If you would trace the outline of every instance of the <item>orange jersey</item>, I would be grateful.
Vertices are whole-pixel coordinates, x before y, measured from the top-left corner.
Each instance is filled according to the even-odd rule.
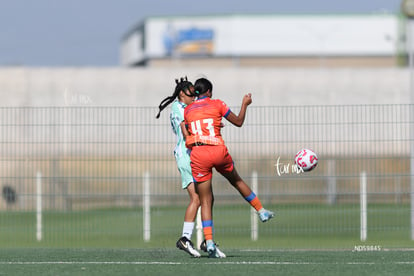
[[[222,101],[218,99],[212,99],[209,97],[205,96],[198,99],[184,109],[184,117],[190,136],[190,141],[202,142],[206,144],[216,145],[219,144],[225,144],[222,142],[221,131],[222,124],[221,122],[223,117],[227,117],[231,111],[229,107]]]

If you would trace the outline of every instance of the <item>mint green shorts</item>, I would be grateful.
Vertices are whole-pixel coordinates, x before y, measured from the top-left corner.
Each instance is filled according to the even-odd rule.
[[[182,189],[186,189],[187,188],[189,184],[194,182],[192,174],[190,162],[190,158],[188,154],[183,154],[182,156],[178,157],[176,155],[176,160],[177,166],[181,176],[182,184]]]

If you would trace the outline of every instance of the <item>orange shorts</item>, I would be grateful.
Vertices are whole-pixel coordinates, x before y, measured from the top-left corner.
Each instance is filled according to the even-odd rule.
[[[233,160],[228,151],[227,147],[224,145],[203,145],[201,146],[193,146],[190,157],[191,159],[191,164],[192,174],[195,182],[202,182],[208,180],[212,178],[212,168],[215,168],[220,174],[232,172],[234,168]]]

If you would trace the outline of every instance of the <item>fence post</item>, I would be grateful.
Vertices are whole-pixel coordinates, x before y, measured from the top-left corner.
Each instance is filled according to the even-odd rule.
[[[367,238],[367,180],[366,173],[364,170],[361,174],[360,179],[360,237],[361,241],[365,241]]]
[[[253,241],[257,241],[258,239],[258,217],[255,210],[252,207],[251,209],[251,238]],[[252,189],[255,194],[259,193],[258,192],[258,175],[256,171],[253,171],[252,176]]]
[[[41,241],[42,239],[42,177],[41,172],[37,172],[36,179],[36,237],[37,241]]]
[[[145,172],[143,178],[143,237],[144,241],[150,241],[151,229],[150,198],[150,176],[149,172]]]
[[[203,240],[203,230],[202,226],[201,211],[201,207],[199,207],[197,211],[196,222],[197,239],[196,248],[199,249],[200,249],[200,246]]]
[[[335,166],[336,168],[335,160],[331,159],[327,161],[327,171],[328,175],[327,192],[327,203],[330,205],[332,205],[336,203],[336,198],[337,194],[336,187],[336,173]]]

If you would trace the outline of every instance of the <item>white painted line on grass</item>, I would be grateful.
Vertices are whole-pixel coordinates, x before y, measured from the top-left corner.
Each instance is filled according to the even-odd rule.
[[[219,262],[193,263],[185,262],[142,262],[138,261],[134,262],[116,261],[96,261],[92,262],[74,261],[2,261],[0,265],[190,265],[194,264],[201,265],[209,265],[213,264],[218,265],[370,265],[385,264],[382,262],[343,262],[345,263],[335,262],[330,263],[328,262],[275,262],[270,261],[260,262],[259,261],[255,262],[245,261],[231,262],[227,261]],[[414,260],[409,262],[392,262],[388,264],[407,265],[414,265]]]

